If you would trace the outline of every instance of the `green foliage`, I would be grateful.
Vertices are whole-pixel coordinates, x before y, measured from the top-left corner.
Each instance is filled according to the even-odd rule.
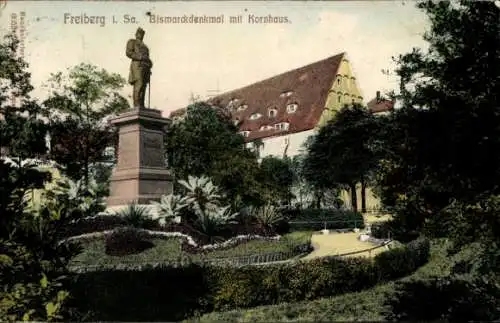
[[[130,108],[127,100],[119,93],[127,81],[118,74],[110,73],[91,64],[82,63],[69,69],[65,74],[59,72],[51,75],[47,85],[49,92],[49,97],[44,103],[45,108],[44,112],[51,122],[51,158],[65,167],[66,174],[72,179],[77,180],[84,177],[87,182],[91,165],[105,160],[104,150],[109,147],[115,147],[117,142],[116,132],[107,123],[107,119]]]
[[[187,111],[183,120],[175,122],[167,129],[165,140],[166,154],[169,166],[174,172],[176,178],[183,179],[189,176],[208,176],[227,193],[227,202],[232,202],[240,200],[245,204],[260,203],[262,199],[260,185],[257,179],[259,168],[255,154],[244,147],[244,138],[238,133],[238,129],[233,123],[230,117],[223,109],[211,106],[205,103],[199,102],[187,107]],[[236,210],[236,205],[232,206]]]
[[[267,199],[273,201],[273,203],[288,204],[292,197],[291,189],[294,179],[294,174],[291,168],[291,162],[289,158],[280,158],[269,156],[262,159],[260,163],[260,181],[268,191],[271,196]]]
[[[65,290],[61,290],[61,282],[65,277],[61,276],[50,279],[43,273],[38,275],[37,270],[41,269],[28,249],[18,244],[11,242],[2,241],[2,246],[0,249],[0,268],[3,276],[0,280],[4,289],[0,293],[0,319],[7,321],[16,321],[21,320],[25,321],[44,320],[51,321],[58,320],[62,318],[61,314],[69,293]],[[27,270],[32,276],[30,280],[27,280],[21,276],[27,276]],[[14,280],[18,282],[13,283]]]
[[[371,223],[370,226],[371,234],[374,238],[383,239],[392,238],[393,235],[392,230],[391,222],[387,221],[380,221],[382,222]]]
[[[195,177],[190,175],[187,180],[178,180],[179,184],[187,190],[186,201],[188,208],[196,217],[195,225],[211,240],[218,240],[217,235],[223,227],[236,217],[237,213],[233,213],[230,208],[231,205],[223,206],[221,202],[222,196],[219,191],[219,188],[213,184],[209,178],[205,176],[199,177]]]
[[[182,241],[177,237],[150,237],[143,235],[139,238],[153,242],[155,246],[140,253],[126,255],[119,257],[111,256],[106,253],[105,239],[101,237],[93,240],[82,243],[83,252],[72,260],[71,266],[77,266],[90,267],[103,265],[104,266],[132,265],[140,267],[149,264],[164,264],[179,265],[183,262],[192,262],[197,263],[213,259],[238,259],[249,258],[258,260],[259,256],[272,254],[276,255],[280,254],[279,258],[287,259],[296,255],[303,253],[304,247],[310,244],[311,236],[311,232],[294,232],[294,233],[283,235],[281,239],[277,241],[253,240],[247,241],[227,249],[218,249],[202,253],[191,253],[182,249]],[[133,230],[129,228],[119,230]]]
[[[54,184],[41,190],[39,195],[40,203],[34,203],[33,198],[33,191],[26,191],[22,200],[30,205],[26,210],[34,214],[40,214],[41,211],[48,207],[54,208],[57,205],[64,207],[64,212],[68,212],[70,219],[76,219],[88,216],[93,216],[105,210],[106,206],[104,201],[102,192],[99,191],[100,187],[96,183],[92,181],[86,187],[81,180],[76,182],[64,177],[56,180]]]
[[[149,209],[145,206],[134,204],[130,204],[125,208],[119,209],[113,214],[125,220],[127,224],[135,228],[144,228],[148,222],[148,220],[153,219]]]
[[[23,159],[44,154],[48,151],[45,142],[45,136],[47,132],[47,126],[39,119],[40,105],[30,97],[30,93],[33,89],[30,78],[30,73],[26,71],[28,65],[23,59],[16,54],[19,44],[19,40],[14,36],[10,34],[2,37],[0,44],[0,137],[1,148],[8,148],[10,156]],[[18,105],[11,104],[11,98],[15,95]]]
[[[379,122],[367,109],[357,105],[347,106],[341,109],[332,120],[322,127],[307,148],[308,152],[304,164],[304,177],[317,188],[325,189],[325,188],[348,187],[354,192],[352,204],[356,211],[356,195],[354,187],[357,183],[366,181],[377,165],[379,157],[377,149]]]
[[[160,202],[152,201],[151,203],[155,209],[155,212],[152,217],[153,220],[157,220],[161,226],[165,226],[168,223],[180,223],[181,219],[181,211],[188,206],[187,200],[187,196],[182,197],[179,195],[170,194],[168,195],[162,195]]]
[[[79,296],[82,309],[91,308],[96,310],[95,320],[178,320],[192,314],[217,309],[226,309],[294,301],[330,296],[368,288],[387,279],[392,279],[408,273],[406,266],[401,273],[396,270],[392,278],[380,271],[383,264],[367,258],[340,258],[332,257],[309,261],[265,266],[229,267],[201,267],[193,264],[182,268],[159,267],[137,271],[121,270],[88,272],[81,275],[72,292]],[[424,244],[405,249],[410,256],[415,270],[426,262],[422,257],[426,252],[418,249]],[[166,302],[171,306],[162,306]]]
[[[419,320],[424,321],[437,320],[447,322],[468,321],[493,321],[498,319],[500,302],[499,304],[500,295],[498,287],[480,280],[476,281],[460,278],[445,278],[443,279],[433,279],[425,281],[411,281],[398,284],[396,292],[387,302],[390,307],[391,311],[387,317],[390,320],[404,321],[411,320]]]
[[[379,269],[380,273],[384,279],[395,278],[407,275],[414,271],[416,266],[419,264],[425,263],[429,257],[430,251],[430,241],[423,239],[419,240],[415,240],[403,247],[397,247],[385,252],[379,254],[375,257],[375,261],[380,268]]]
[[[25,159],[38,157],[48,151],[45,144],[46,126],[39,118],[40,108],[36,102],[30,99],[29,93],[33,88],[30,83],[30,74],[26,71],[27,65],[16,53],[18,43],[12,36],[6,36],[0,44],[0,142],[12,158],[9,162],[5,159],[0,160],[0,273],[0,287],[0,321],[50,321],[68,318],[66,300],[68,296],[66,289],[67,262],[79,251],[73,245],[58,245],[58,233],[71,217],[68,206],[62,201],[47,204],[35,212],[28,211],[25,197],[27,192],[34,189],[41,189],[51,178],[49,173],[41,171]],[[11,96],[15,96],[19,104],[15,106],[9,104]]]
[[[278,224],[286,219],[283,213],[274,206],[269,204],[259,207],[251,207],[248,212],[250,216],[254,218],[261,227],[261,228],[272,231]]]
[[[290,221],[290,226],[292,230],[319,230],[324,229],[326,224],[327,229],[339,229],[364,228],[364,218],[359,212],[349,211],[343,211],[332,209],[299,209],[295,210],[285,211]]]
[[[499,103],[496,91],[499,85],[499,70],[500,58],[498,46],[500,42],[500,10],[491,2],[461,1],[457,3],[446,1],[421,1],[418,5],[429,17],[431,27],[424,37],[430,46],[427,51],[416,49],[397,58],[398,67],[397,72],[401,81],[399,99],[404,108],[390,117],[386,125],[386,146],[385,164],[380,177],[381,195],[385,205],[390,207],[406,231],[420,231],[428,219],[436,215],[454,199],[463,202],[472,203],[483,194],[498,194],[500,168]],[[435,235],[446,235],[446,227],[441,226],[438,218],[432,220]]]
[[[388,282],[360,292],[347,293],[331,297],[322,298],[317,300],[288,303],[281,303],[277,305],[255,307],[257,308],[235,310],[224,312],[215,312],[184,321],[186,322],[293,322],[333,322],[385,321],[387,313],[391,308],[386,304],[386,300],[394,295],[396,286],[395,282]],[[429,262],[420,268],[411,275],[400,280],[405,282],[412,281],[424,281],[434,277],[442,277],[448,275],[454,260],[447,256],[446,248],[450,244],[440,240],[431,243],[431,254]],[[425,299],[421,298],[413,301],[424,303]],[[433,299],[432,294],[426,299]],[[426,308],[421,308],[423,315]]]

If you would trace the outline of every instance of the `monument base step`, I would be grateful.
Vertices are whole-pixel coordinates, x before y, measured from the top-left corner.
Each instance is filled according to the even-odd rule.
[[[127,206],[131,204],[142,205],[149,205],[151,201],[155,201],[159,202],[161,198],[161,195],[156,194],[152,194],[150,195],[143,195],[128,197],[121,197],[123,196],[115,197],[110,197],[106,200],[106,204],[110,207],[125,206]]]

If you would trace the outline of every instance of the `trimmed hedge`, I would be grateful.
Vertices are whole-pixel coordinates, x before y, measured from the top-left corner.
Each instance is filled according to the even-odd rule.
[[[386,239],[390,236],[392,236],[392,229],[391,222],[389,221],[383,221],[379,222],[376,222],[371,224],[371,235],[375,238],[382,239]]]
[[[327,229],[343,229],[364,228],[364,219],[361,213],[357,212],[332,209],[295,209],[284,211],[284,214],[289,218],[290,228],[291,231],[317,230],[321,230],[325,228],[325,223]]]
[[[429,256],[429,240],[417,240],[407,246],[390,250],[374,259],[364,258],[348,258],[328,257],[310,261],[262,266],[251,266],[235,268],[202,266],[194,264],[176,268],[163,266],[145,267],[138,271],[126,270],[104,270],[79,274],[72,289],[72,295],[75,301],[74,306],[83,312],[93,312],[88,320],[111,321],[178,321],[190,316],[216,310],[223,310],[306,300],[310,300],[369,288],[379,283],[406,275],[425,263]]]

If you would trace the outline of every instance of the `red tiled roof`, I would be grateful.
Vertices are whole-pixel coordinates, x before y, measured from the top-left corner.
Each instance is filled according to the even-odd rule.
[[[294,133],[312,129],[317,125],[324,109],[328,93],[332,86],[340,64],[344,56],[344,52],[331,57],[278,75],[233,91],[227,92],[210,99],[208,103],[224,107],[228,106],[229,102],[234,99],[239,100],[233,104],[231,109],[232,119],[240,121],[240,131],[252,131],[245,141],[251,141],[255,139]],[[263,126],[271,126],[283,122],[289,122],[289,130],[259,130]],[[295,113],[287,113],[287,105],[294,103],[298,105]],[[170,117],[183,115],[184,108],[171,112]],[[276,109],[277,113],[274,117],[270,117],[268,112],[271,108]],[[250,120],[250,116],[257,113],[261,114],[261,117],[255,120]],[[238,111],[240,106],[246,106],[246,109]],[[281,95],[287,92],[291,92],[289,96]]]
[[[179,108],[181,109],[177,109],[171,112],[169,116],[170,116],[170,118],[178,116],[182,116],[185,112],[185,108]]]
[[[394,109],[394,102],[390,100],[384,99],[379,99],[375,98],[371,100],[367,103],[367,105],[368,109],[373,113],[378,113],[390,111]]]

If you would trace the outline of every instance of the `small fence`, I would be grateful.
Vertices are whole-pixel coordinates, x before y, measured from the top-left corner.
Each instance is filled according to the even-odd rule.
[[[184,256],[172,261],[156,262],[146,262],[138,263],[124,261],[118,264],[100,264],[96,265],[76,264],[69,266],[69,270],[77,273],[102,270],[140,270],[150,268],[173,267],[183,267],[192,264],[218,266],[239,267],[253,265],[261,265],[288,260],[303,254],[311,250],[311,244],[309,242],[296,245],[290,245],[290,250],[285,252],[276,252],[235,257],[211,257],[204,255],[197,259],[189,256]]]
[[[336,255],[336,257],[342,257],[356,255],[360,255],[364,253],[368,253],[368,256],[371,257],[372,250],[373,251],[382,248],[390,248],[390,244],[392,243],[392,240],[388,241],[383,242],[381,245],[380,245],[367,249],[352,252]]]
[[[308,221],[293,220],[289,221],[290,227],[295,229],[299,228],[301,229],[318,230],[327,229],[348,230],[358,228],[364,228],[365,226],[364,221],[350,220],[320,220],[312,221],[308,220]]]

